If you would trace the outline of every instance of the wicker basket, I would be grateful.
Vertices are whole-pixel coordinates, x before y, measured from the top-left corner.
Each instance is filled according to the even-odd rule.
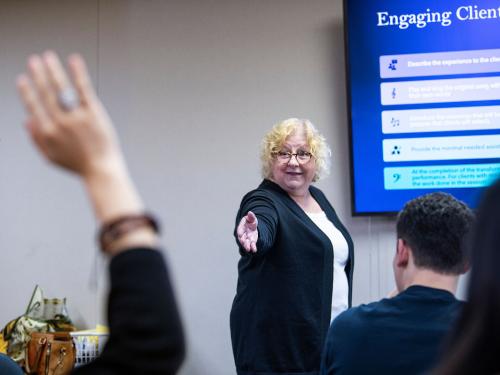
[[[86,364],[90,362],[96,358],[101,354],[106,342],[108,338],[108,334],[104,333],[84,332],[70,332],[71,335],[75,344],[76,352],[75,368]]]

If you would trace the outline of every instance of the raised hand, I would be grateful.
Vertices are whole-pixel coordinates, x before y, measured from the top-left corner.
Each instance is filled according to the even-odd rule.
[[[237,228],[237,233],[238,239],[241,245],[247,252],[257,253],[257,248],[256,244],[258,239],[258,229],[257,231],[258,222],[257,218],[253,212],[249,211],[240,221]]]
[[[68,64],[72,82],[69,79],[57,55],[53,52],[47,51],[42,56],[32,55],[28,61],[28,73],[19,76],[17,82],[19,92],[28,114],[27,127],[34,142],[45,157],[55,164],[78,174],[85,178],[97,169],[114,168],[123,163],[116,136],[109,117],[95,93],[84,62],[80,56],[75,54],[69,57]]]
[[[68,77],[57,55],[53,52],[47,51],[42,56],[32,55],[28,61],[28,73],[19,76],[17,82],[18,89],[28,115],[26,124],[31,137],[41,154],[54,164],[77,174],[82,178],[99,223],[107,223],[123,216],[141,214],[144,210],[142,201],[130,177],[111,121],[94,90],[83,59],[76,54],[69,57],[68,62],[71,81]],[[157,246],[157,237],[151,228],[144,227],[133,231],[114,242],[109,253],[113,254],[134,246]]]

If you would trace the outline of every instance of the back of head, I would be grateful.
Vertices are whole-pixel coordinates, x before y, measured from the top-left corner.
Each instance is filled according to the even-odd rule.
[[[397,236],[406,242],[412,249],[415,265],[420,268],[425,268],[443,274],[457,275],[464,272],[467,262],[464,240],[469,232],[474,221],[474,215],[467,205],[448,194],[440,192],[436,192],[416,198],[408,202],[400,212],[397,219]]]

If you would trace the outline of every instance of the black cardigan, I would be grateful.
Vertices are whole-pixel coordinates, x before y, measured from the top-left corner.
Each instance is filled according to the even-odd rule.
[[[250,254],[240,247],[235,233],[241,256],[238,266],[239,275],[236,295],[233,302],[230,319],[232,345],[238,375],[273,374],[312,375],[319,373],[321,353],[330,322],[333,279],[333,248],[330,240],[313,222],[288,194],[276,184],[265,179],[259,187],[244,196],[236,218],[236,227],[244,214],[251,210],[257,216],[259,237],[257,244],[257,253]],[[349,257],[346,269],[349,286],[348,302],[351,306],[353,262],[353,245],[351,237],[338,218],[333,208],[320,190],[311,186],[309,190],[327,216],[345,237],[349,248]]]
[[[110,331],[110,337],[102,355],[89,364],[73,371],[75,375],[134,374],[175,374],[179,368],[184,357],[185,343],[180,318],[164,259],[159,251],[138,248],[125,251],[113,257],[110,264],[110,293],[108,301],[108,319]]]

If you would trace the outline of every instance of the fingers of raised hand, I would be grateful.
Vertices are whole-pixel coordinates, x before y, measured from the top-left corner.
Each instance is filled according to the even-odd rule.
[[[49,81],[53,90],[55,94],[71,86],[61,62],[59,58],[53,51],[48,51],[43,54],[43,60],[45,64],[47,70],[48,76]]]
[[[43,106],[48,118],[52,119],[55,124],[65,124],[74,122],[78,117],[78,115],[74,116],[74,112],[81,115],[81,111],[71,112],[80,107],[83,102],[80,97],[74,89],[57,54],[51,51],[46,51],[42,57],[33,54],[28,61],[28,71],[39,100]],[[70,66],[73,76],[79,80],[74,83],[84,82],[89,79],[83,61],[80,56],[75,55],[72,60],[78,60],[76,69]],[[77,88],[78,92],[84,92],[88,93],[89,90],[80,90],[81,84]],[[85,98],[86,104],[90,95],[86,93]],[[90,82],[86,83],[91,87]],[[83,74],[83,78],[79,77]]]
[[[72,85],[58,56],[53,51],[46,51],[43,56],[43,60],[46,66],[51,86],[55,89],[58,102],[57,103],[57,109],[61,109],[61,113],[65,115],[78,108],[79,108],[82,103],[77,91],[74,90]]]
[[[37,94],[38,101],[43,107],[48,118],[56,119],[60,111],[57,101],[57,93],[49,77],[49,73],[45,62],[39,55],[32,55],[28,61],[28,71],[33,84],[33,87]]]
[[[86,65],[82,57],[78,54],[73,54],[68,58],[69,69],[77,91],[80,97],[81,101],[83,105],[89,105],[95,101],[96,97]]]
[[[17,85],[20,96],[28,114],[27,127],[33,139],[38,146],[43,149],[43,143],[41,139],[41,132],[47,132],[53,129],[53,125],[51,120],[46,112],[44,105],[41,102],[36,91],[28,77],[25,75],[20,75],[17,80]]]

